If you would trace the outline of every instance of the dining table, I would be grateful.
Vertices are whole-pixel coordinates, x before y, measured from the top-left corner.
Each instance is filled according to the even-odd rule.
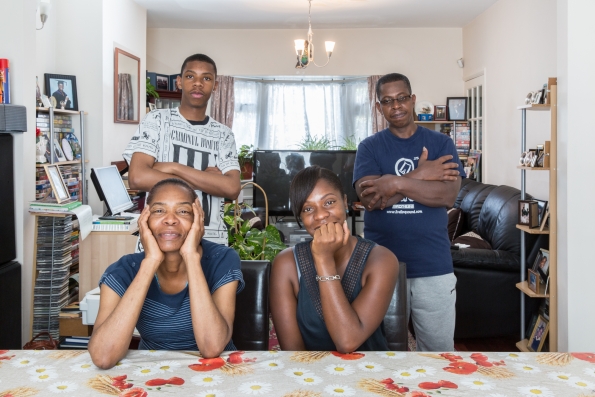
[[[0,397],[57,396],[116,396],[135,397],[180,395],[204,397],[261,396],[303,397],[345,396],[435,397],[440,396],[541,396],[587,397],[595,395],[595,353],[455,352],[400,352],[390,351],[342,353],[331,351],[244,351],[226,352],[215,358],[203,358],[199,352],[149,350],[130,350],[112,369],[101,369],[95,366],[87,350],[0,350]]]

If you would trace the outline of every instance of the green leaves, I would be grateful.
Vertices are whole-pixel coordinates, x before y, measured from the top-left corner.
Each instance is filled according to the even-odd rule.
[[[224,220],[228,227],[228,238],[229,246],[235,250],[242,260],[267,260],[271,262],[279,252],[286,248],[285,244],[281,240],[278,230],[274,226],[268,225],[264,230],[259,230],[250,226],[250,221],[242,219],[241,216],[234,215],[234,203],[229,203],[224,205]],[[250,206],[241,203],[240,208],[245,210],[247,209],[256,215]]]

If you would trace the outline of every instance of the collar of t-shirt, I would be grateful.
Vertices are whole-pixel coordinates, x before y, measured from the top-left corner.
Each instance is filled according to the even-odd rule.
[[[209,121],[209,116],[206,116],[204,120],[200,121],[190,120],[186,120],[192,125],[206,125]]]

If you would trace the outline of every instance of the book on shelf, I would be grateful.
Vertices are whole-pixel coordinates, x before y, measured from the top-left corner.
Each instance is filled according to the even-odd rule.
[[[55,201],[43,201],[39,200],[30,202],[30,207],[39,208],[65,209],[70,210],[75,209],[83,204],[79,201],[71,201],[59,203]]]

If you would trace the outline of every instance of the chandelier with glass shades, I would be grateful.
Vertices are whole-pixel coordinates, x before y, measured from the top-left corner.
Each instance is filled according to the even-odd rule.
[[[318,67],[324,67],[329,63],[335,44],[333,41],[325,41],[325,44],[327,56],[327,62],[323,65],[319,65],[314,62],[314,47],[312,42],[313,36],[311,25],[311,4],[312,0],[308,0],[309,4],[308,18],[309,26],[307,40],[300,39],[294,40],[298,63],[294,66],[298,69],[306,68],[311,63]]]

